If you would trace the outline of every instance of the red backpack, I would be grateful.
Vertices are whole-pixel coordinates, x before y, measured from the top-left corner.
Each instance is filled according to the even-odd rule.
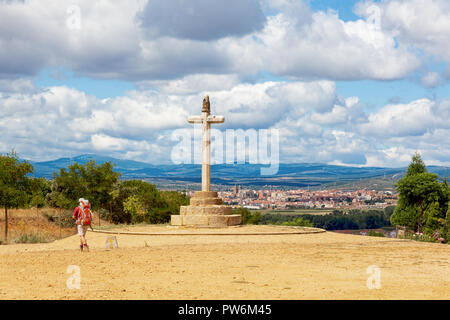
[[[92,216],[89,202],[86,206],[84,203],[81,203],[80,207],[81,215],[80,224],[83,225],[91,225],[92,217]]]

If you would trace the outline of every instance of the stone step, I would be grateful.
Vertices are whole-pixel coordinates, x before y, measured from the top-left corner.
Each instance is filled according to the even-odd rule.
[[[232,208],[230,207],[225,206],[221,205],[209,205],[207,206],[181,206],[180,209],[180,215],[213,215],[231,215],[232,213]]]
[[[198,206],[217,205],[223,205],[223,200],[220,198],[196,198],[194,197],[190,199],[190,205],[193,206]]]
[[[231,226],[240,225],[242,221],[241,215],[171,215],[171,226],[191,226],[214,227],[224,227]]]
[[[217,198],[218,196],[218,192],[212,191],[207,192],[205,191],[196,191],[198,192],[194,192],[194,194],[193,198]]]

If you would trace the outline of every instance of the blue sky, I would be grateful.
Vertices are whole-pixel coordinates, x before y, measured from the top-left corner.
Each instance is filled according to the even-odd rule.
[[[40,72],[33,80],[33,82],[36,87],[43,88],[58,86],[65,86],[76,89],[95,96],[101,99],[120,96],[124,95],[128,91],[135,89],[135,85],[131,82],[118,79],[94,79],[92,78],[74,74],[74,72],[63,68],[43,68]]]
[[[340,18],[344,21],[352,21],[356,20],[360,18],[353,11],[353,7],[360,1],[356,0],[310,0],[311,8],[316,11],[322,11],[333,10],[338,12]]]
[[[220,129],[275,129],[280,131],[280,162],[316,162],[347,165],[399,167],[406,165],[417,150],[421,153],[427,164],[450,165],[449,117],[450,113],[450,4],[444,0],[335,1],[331,0],[240,0],[218,1],[211,6],[209,0],[165,0],[118,2],[113,1],[63,0],[58,3],[31,0],[24,3],[16,1],[0,3],[0,41],[7,50],[0,50],[0,109],[2,113],[0,152],[16,149],[22,157],[34,160],[46,160],[86,153],[91,153],[156,163],[171,163],[169,157],[176,143],[171,137],[173,132],[190,128],[186,120],[188,115],[197,113],[204,94],[209,94],[214,108],[225,116],[226,122]]]

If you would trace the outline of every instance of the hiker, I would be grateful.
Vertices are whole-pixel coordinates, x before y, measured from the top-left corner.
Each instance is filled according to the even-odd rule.
[[[72,218],[76,221],[78,234],[80,237],[80,251],[83,251],[84,247],[89,252],[89,248],[87,244],[86,238],[86,234],[88,227],[90,227],[93,217],[92,213],[90,209],[90,205],[89,201],[83,198],[79,198],[79,206],[74,209],[73,217]]]

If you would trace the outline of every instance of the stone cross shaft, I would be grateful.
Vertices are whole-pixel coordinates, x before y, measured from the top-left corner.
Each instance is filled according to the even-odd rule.
[[[210,160],[210,146],[211,142],[210,133],[211,123],[222,123],[225,121],[224,116],[215,116],[210,114],[210,105],[209,98],[210,97],[206,96],[203,101],[202,116],[192,116],[188,118],[189,123],[202,123],[202,191],[206,192],[210,192],[210,177],[211,173]]]

